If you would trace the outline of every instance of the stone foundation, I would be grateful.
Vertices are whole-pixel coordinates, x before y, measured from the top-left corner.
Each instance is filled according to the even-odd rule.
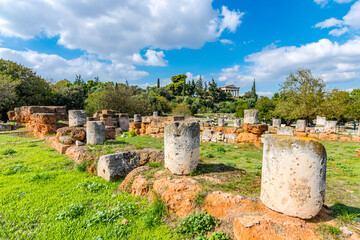
[[[242,124],[242,127],[244,132],[239,134],[236,140],[236,143],[244,144],[245,143],[249,143],[253,144],[258,147],[261,147],[261,136],[264,132],[268,130],[268,125],[264,124]]]

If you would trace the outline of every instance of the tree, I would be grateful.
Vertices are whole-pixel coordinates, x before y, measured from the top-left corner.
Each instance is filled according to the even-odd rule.
[[[11,77],[7,75],[0,73],[0,100],[1,98],[0,105],[0,118],[5,118],[6,114],[8,110],[7,106],[12,105],[14,105],[17,96],[16,95],[15,89],[18,84],[18,82],[12,81]]]
[[[196,80],[195,87],[195,92],[198,97],[202,97],[203,93],[203,86],[204,88],[203,83],[201,75],[197,81]]]
[[[341,91],[337,89],[333,89],[330,93],[326,94],[324,104],[323,102],[323,107],[322,112],[327,118],[337,120],[344,122],[348,119],[349,115],[349,109],[351,106],[351,101],[349,92],[345,91]]]
[[[270,98],[266,97],[261,97],[256,103],[255,108],[258,109],[259,113],[259,119],[264,120],[268,123],[270,123],[273,117],[274,117],[273,114],[272,114],[276,106],[275,104]]]
[[[172,91],[175,96],[180,96],[183,92],[183,88],[184,88],[187,76],[184,74],[179,74],[171,77],[171,81],[173,82],[166,86],[168,88]]]
[[[309,121],[310,118],[314,118],[320,113],[323,106],[325,91],[325,83],[321,77],[316,78],[312,75],[311,70],[303,69],[299,69],[296,74],[291,73],[285,82],[281,85],[279,97],[275,111],[275,114],[281,117],[286,120],[305,119]]]
[[[158,77],[157,82],[157,88],[160,88],[160,79]]]
[[[237,100],[236,104],[236,108],[235,117],[238,118],[243,118],[244,116],[244,110],[249,109],[250,107],[245,100],[241,99],[238,99],[240,100]]]
[[[211,82],[209,82],[209,87],[208,92],[210,97],[212,97],[213,101],[217,102],[222,101],[227,99],[227,95],[224,91],[217,87],[217,85],[213,78]]]
[[[258,99],[258,95],[256,93],[255,80],[254,78],[253,85],[251,91],[245,93],[243,97],[244,100],[246,101],[250,108],[254,108],[256,104]]]
[[[351,119],[355,119],[360,120],[360,90],[359,88],[357,89],[353,89],[351,93],[350,94],[350,102],[351,102],[349,107],[348,110],[349,111],[348,116]]]

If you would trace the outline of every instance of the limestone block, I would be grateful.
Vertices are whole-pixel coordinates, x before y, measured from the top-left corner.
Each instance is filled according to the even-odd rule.
[[[324,126],[326,121],[326,117],[317,116],[316,121],[316,126],[321,126],[319,127],[323,126],[322,127]]]
[[[86,130],[87,138],[87,144],[91,144],[94,145],[99,144],[103,144],[105,140],[105,126],[103,122],[101,121],[89,121],[91,122],[87,122],[87,132]]]
[[[53,141],[51,145],[53,148],[61,154],[65,154],[66,150],[71,146],[69,145],[65,145],[65,144],[54,141]]]
[[[178,175],[185,175],[189,174],[194,170],[195,170],[198,164],[200,147],[200,126],[198,122],[170,122],[165,124],[164,144],[165,160],[165,167],[170,170],[173,174]]]
[[[224,118],[219,118],[218,121],[218,126],[220,127],[224,127],[225,126],[225,122]]]
[[[272,126],[275,127],[280,128],[281,126],[281,119],[272,119]]]
[[[86,137],[86,133],[85,128],[73,128],[71,131],[71,136],[72,140],[77,141],[77,140],[79,141],[83,141]]]
[[[296,125],[296,131],[299,132],[305,132],[306,130],[306,120],[297,120]]]
[[[326,121],[325,124],[325,132],[328,133],[336,133],[336,127],[337,121]]]
[[[68,114],[69,118],[69,127],[76,127],[85,125],[87,120],[87,115],[85,111],[86,110],[69,110]]]
[[[0,123],[0,131],[11,131],[11,125],[6,123]]]
[[[124,131],[129,131],[129,115],[127,114],[119,114],[119,127]]]
[[[201,139],[202,141],[206,142],[210,142],[212,138],[215,133],[215,131],[210,129],[205,129],[202,134]]]
[[[241,119],[235,119],[234,122],[234,127],[236,128],[240,128],[241,126]]]
[[[159,117],[159,113],[160,112],[156,111],[154,113],[153,111],[153,116],[154,118]]]
[[[262,167],[261,200],[266,206],[275,211],[280,212],[293,217],[297,217],[305,219],[309,219],[317,215],[320,211],[324,202],[325,196],[326,166],[326,151],[323,145],[315,139],[296,137],[273,135],[265,135],[264,140],[263,163]]]
[[[135,114],[134,117],[134,122],[140,122],[141,123],[142,122],[142,118],[140,114]]]
[[[108,139],[115,139],[116,135],[116,128],[113,126],[105,126],[105,137]]]
[[[247,124],[259,124],[258,114],[258,110],[256,109],[247,109],[249,110],[244,110],[244,123]]]
[[[126,152],[118,153],[114,154],[104,155],[100,157],[97,166],[97,175],[108,181],[114,181],[126,177],[126,175],[139,166],[139,157],[133,152]]]

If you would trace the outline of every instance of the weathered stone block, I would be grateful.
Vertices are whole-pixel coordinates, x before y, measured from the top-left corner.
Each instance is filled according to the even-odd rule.
[[[129,131],[129,115],[127,114],[119,114],[119,127],[124,131]]]
[[[321,126],[319,127],[323,126],[322,127],[324,126],[326,121],[326,117],[317,116],[316,121],[316,126]]]
[[[97,166],[97,175],[108,181],[113,181],[127,177],[126,175],[139,166],[139,158],[135,152],[122,152],[124,153],[119,153],[107,155],[100,156]]]
[[[249,110],[244,110],[244,123],[247,124],[257,124],[259,123],[258,114],[258,110],[256,109],[247,109]]]
[[[86,132],[87,136],[87,144],[91,144],[94,145],[99,144],[103,144],[105,140],[105,126],[103,122],[101,121],[89,121],[91,122],[87,122],[87,128]]]
[[[264,140],[263,163],[262,167],[261,200],[266,206],[275,211],[283,213],[290,216],[306,219],[316,216],[320,211],[324,202],[325,196],[326,166],[326,151],[323,145],[315,139],[285,136],[265,135]]]
[[[336,133],[336,127],[337,121],[326,121],[325,124],[325,132],[328,133]]]
[[[54,141],[53,141],[51,145],[53,148],[61,154],[65,154],[66,150],[71,146],[69,145],[65,145],[65,144]]]
[[[85,128],[73,128],[71,131],[71,138],[75,141],[83,141],[86,137],[86,133]]]
[[[159,113],[160,112],[156,111],[154,113],[153,111],[153,116],[154,118],[159,117]]]
[[[200,147],[200,126],[198,122],[172,122],[168,123],[165,123],[164,147],[165,157],[165,167],[170,170],[173,174],[178,175],[185,175],[189,174],[194,170],[195,170],[198,164]]]
[[[134,117],[134,122],[140,122],[141,123],[142,122],[142,118],[140,114],[135,114]]]
[[[87,120],[87,115],[85,111],[86,110],[69,110],[68,114],[69,118],[69,127],[79,127],[85,125]]]
[[[241,119],[235,119],[234,122],[234,127],[236,128],[240,128],[241,126]]]
[[[220,127],[224,127],[225,126],[225,122],[224,118],[218,118],[218,126]]]
[[[296,131],[299,132],[305,132],[306,130],[306,120],[297,120],[296,125]]]
[[[11,131],[11,125],[6,123],[0,123],[0,131]]]
[[[278,135],[282,135],[293,136],[294,134],[294,129],[291,127],[280,127],[277,129],[277,133]]]
[[[113,126],[106,126],[105,129],[105,137],[108,139],[115,139],[116,135],[116,128]]]
[[[272,126],[275,127],[280,128],[281,126],[281,119],[272,119]]]

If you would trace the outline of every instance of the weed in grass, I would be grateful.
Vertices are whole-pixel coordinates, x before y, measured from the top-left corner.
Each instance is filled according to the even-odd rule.
[[[236,167],[236,163],[232,162],[227,162],[224,164],[230,167]]]
[[[336,159],[334,157],[330,156],[328,156],[327,159],[328,162],[334,161]]]
[[[65,211],[61,212],[58,216],[57,214],[56,220],[61,220],[67,218],[73,218],[71,219],[77,218],[82,215],[85,211],[85,207],[81,204],[72,204],[68,206]]]
[[[2,155],[12,155],[18,152],[12,149],[7,149],[1,152]]]
[[[159,168],[163,166],[163,164],[156,162],[149,162],[145,164],[148,166],[154,168]]]
[[[12,175],[17,173],[21,173],[28,172],[30,171],[29,167],[28,167],[24,165],[17,165],[9,167],[8,171],[3,174],[6,175]]]
[[[204,155],[204,157],[211,158],[215,157],[214,156],[212,153],[208,152],[207,151]]]
[[[214,143],[210,143],[209,145],[210,147],[214,147],[218,145]]]
[[[333,206],[330,208],[334,211],[334,215],[340,222],[345,223],[350,223],[357,220],[357,218],[360,218],[360,209],[348,206],[338,203]]]
[[[200,208],[202,208],[203,207],[205,203],[205,199],[207,195],[207,192],[203,191],[199,192],[196,195],[196,197],[194,201],[195,207]]]
[[[211,240],[231,240],[229,236],[228,236],[223,232],[214,232],[206,239]]]
[[[135,131],[133,130],[132,130],[128,132],[129,137],[135,137],[136,135]]]
[[[340,239],[340,236],[342,233],[340,229],[336,227],[329,225],[328,225],[323,224],[319,226],[317,230],[325,237],[328,237],[329,235],[335,239]]]
[[[76,165],[76,170],[82,172],[86,172],[87,168],[87,161],[82,161],[81,163]]]
[[[161,224],[163,216],[166,214],[166,208],[164,203],[161,199],[157,198],[156,199],[151,205],[149,210],[145,211],[145,216],[143,217],[144,221],[144,225],[146,228],[150,228],[155,227]]]
[[[253,167],[256,169],[261,170],[262,169],[262,165],[261,164],[257,164]]]
[[[39,145],[36,143],[31,143],[27,146],[30,147],[37,147]]]
[[[218,221],[215,217],[210,214],[209,215],[206,211],[201,213],[195,213],[188,215],[184,218],[182,219],[178,225],[175,230],[178,234],[179,233],[183,234],[190,238],[192,238],[196,236],[203,236],[206,232],[210,231],[218,225]]]
[[[106,185],[101,183],[97,183],[93,181],[88,181],[87,178],[84,182],[80,183],[76,186],[76,188],[85,190],[86,191],[95,192],[99,192],[101,190],[106,189],[109,187]]]
[[[30,178],[29,177],[29,181],[36,182],[42,181],[46,181],[51,179],[55,177],[54,176],[46,173],[40,174],[38,173],[34,175]]]
[[[252,163],[252,162],[248,157],[246,160],[246,163]]]
[[[223,146],[218,146],[216,149],[217,152],[220,153],[225,153],[226,152],[225,148],[221,147]]]

